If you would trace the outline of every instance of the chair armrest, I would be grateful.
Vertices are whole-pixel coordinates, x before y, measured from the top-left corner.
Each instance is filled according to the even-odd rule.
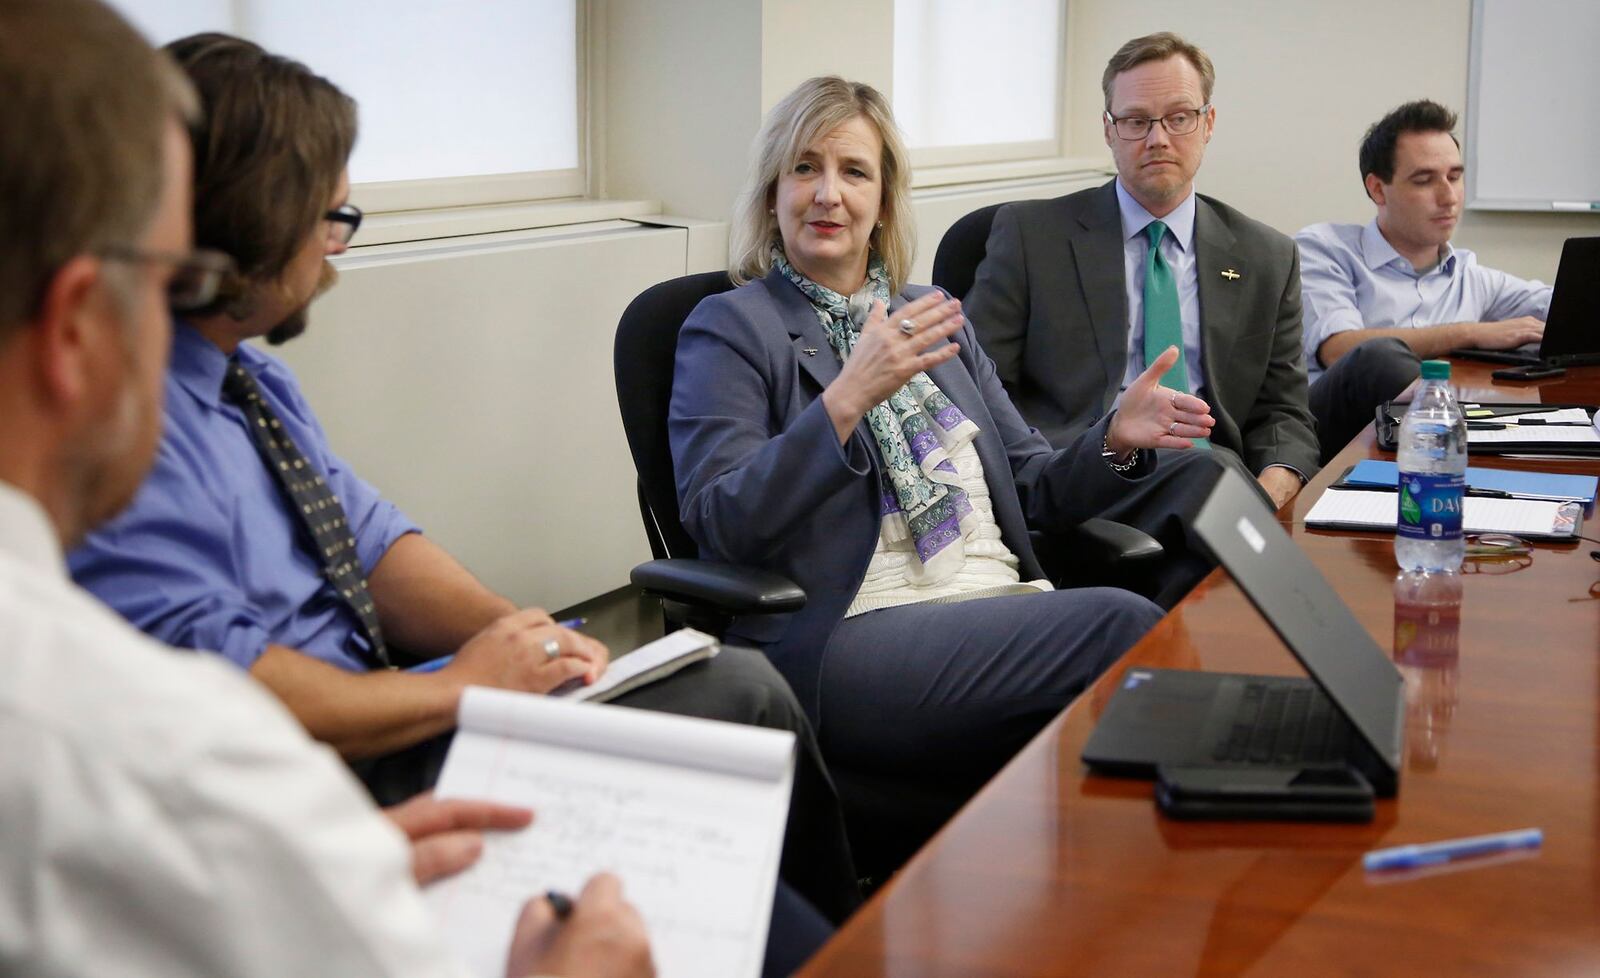
[[[1146,533],[1131,526],[1099,518],[1091,518],[1078,525],[1070,535],[1073,545],[1084,548],[1087,559],[1107,565],[1115,565],[1122,570],[1153,563],[1161,558],[1164,552],[1160,543]]]
[[[695,559],[654,559],[634,567],[630,579],[634,585],[673,601],[713,608],[731,615],[771,614],[797,611],[806,604],[806,592],[783,576],[762,570]]]

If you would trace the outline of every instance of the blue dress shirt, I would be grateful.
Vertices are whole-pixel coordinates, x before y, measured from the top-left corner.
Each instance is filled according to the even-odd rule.
[[[1473,252],[1446,244],[1439,264],[1419,272],[1386,241],[1375,220],[1366,225],[1323,223],[1307,227],[1294,236],[1301,255],[1301,283],[1304,318],[1303,340],[1309,379],[1316,380],[1325,370],[1316,354],[1323,342],[1336,333],[1367,328],[1416,328],[1463,322],[1496,321],[1524,316],[1546,319],[1552,290],[1539,281],[1523,279],[1479,265]]]
[[[155,465],[127,511],[95,532],[68,559],[75,580],[142,630],[171,646],[217,651],[242,668],[249,669],[269,644],[287,645],[347,671],[368,671],[367,641],[353,612],[334,592],[279,484],[264,464],[239,409],[221,398],[222,379],[229,361],[223,352],[186,324],[176,323],[165,393],[166,424]],[[362,565],[369,573],[396,538],[419,529],[335,456],[290,371],[280,361],[248,345],[238,347],[237,361],[254,375],[268,403],[310,463],[323,474],[345,510]]]
[[[1192,393],[1205,399],[1197,270],[1194,246],[1196,199],[1192,191],[1181,204],[1161,220],[1169,230],[1161,242],[1162,254],[1172,269],[1178,290],[1184,350],[1183,354]],[[1115,185],[1122,225],[1128,317],[1128,343],[1125,374],[1121,384],[1124,390],[1146,369],[1142,307],[1145,268],[1149,245],[1145,229],[1155,218],[1126,191],[1119,178]]]

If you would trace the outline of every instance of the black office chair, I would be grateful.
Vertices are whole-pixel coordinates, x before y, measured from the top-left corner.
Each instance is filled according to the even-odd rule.
[[[654,558],[632,570],[632,583],[661,598],[668,631],[687,624],[719,636],[734,616],[796,611],[804,605],[807,595],[789,579],[765,570],[698,560],[698,549],[681,524],[667,426],[677,340],[683,322],[702,299],[733,288],[725,271],[686,276],[655,285],[635,298],[622,314],[615,340],[614,366],[619,406],[637,473],[641,514]],[[884,882],[982,785],[953,782],[932,788],[925,779],[908,780],[890,771],[858,769],[845,758],[826,758],[840,795],[859,872],[873,884]]]
[[[996,213],[1009,201],[983,207],[967,214],[952,224],[942,237],[935,254],[932,270],[932,283],[959,299],[965,299],[974,282],[977,268],[986,256],[986,247]]]
[[[687,625],[718,635],[735,615],[792,612],[804,607],[805,593],[788,579],[767,571],[699,560],[697,547],[681,525],[667,427],[677,336],[682,323],[702,299],[733,288],[726,271],[688,275],[652,286],[633,300],[622,315],[615,338],[614,367],[619,406],[636,472],[641,515],[654,559],[633,569],[630,580],[647,592],[661,597],[668,630]]]
[[[1153,573],[1159,566],[1164,553],[1161,544],[1147,534],[1131,526],[1095,517],[1082,523],[1065,540],[1051,541],[1036,533],[1032,535],[1035,552],[1055,583],[1066,585],[1104,584],[1121,586],[1148,593],[1153,587]],[[958,219],[943,235],[935,255],[932,272],[933,283],[958,299],[965,299],[975,281],[976,271],[986,256],[986,247],[996,213],[1009,201],[980,208]]]

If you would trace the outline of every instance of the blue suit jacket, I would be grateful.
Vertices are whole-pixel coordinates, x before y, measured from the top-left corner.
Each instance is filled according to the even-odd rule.
[[[879,452],[865,421],[841,447],[819,395],[842,368],[807,298],[776,270],[764,278],[702,301],[683,325],[677,350],[669,429],[682,521],[704,558],[765,568],[783,574],[807,591],[807,605],[794,614],[738,618],[728,636],[763,648],[790,682],[815,724],[818,720],[818,688],[824,648],[862,580],[879,534]],[[956,335],[961,353],[928,372],[936,384],[981,430],[974,442],[990,489],[994,516],[1006,544],[1019,559],[1023,580],[1044,577],[1029,540],[1028,529],[1062,530],[1093,516],[1128,487],[1128,478],[1111,471],[1100,456],[1106,417],[1058,452],[1022,420],[1003,390],[992,362],[980,349],[969,322]],[[891,311],[931,289],[911,286],[891,304]],[[1154,469],[1149,460],[1129,475],[1142,478]]]

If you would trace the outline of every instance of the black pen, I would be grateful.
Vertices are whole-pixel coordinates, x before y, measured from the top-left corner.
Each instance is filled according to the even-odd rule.
[[[1334,483],[1329,489],[1356,491],[1398,492],[1398,485],[1369,484],[1361,483]],[[1520,498],[1539,498],[1537,497],[1520,497],[1513,493],[1502,490],[1487,488],[1477,488],[1469,486],[1465,488],[1465,495],[1473,497],[1515,499]]]
[[[558,921],[565,921],[571,914],[573,910],[573,901],[571,897],[559,891],[549,890],[544,897],[550,903],[553,911]]]
[[[1566,426],[1589,427],[1589,423],[1579,422],[1551,421],[1540,419],[1527,419],[1527,420],[1504,422],[1492,422],[1470,421],[1467,424],[1469,430],[1502,430],[1513,427],[1528,426]]]

